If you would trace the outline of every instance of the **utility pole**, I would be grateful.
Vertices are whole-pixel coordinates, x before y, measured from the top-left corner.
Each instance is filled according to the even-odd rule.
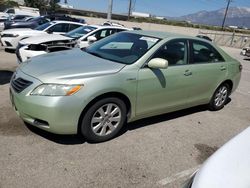
[[[226,0],[228,1],[226,9],[224,16],[223,22],[222,25],[222,29],[223,31],[224,27],[227,15],[230,4],[232,1],[233,0]]]
[[[129,0],[129,4],[128,13],[128,21],[130,19],[131,13],[132,4],[132,0]]]
[[[113,0],[109,0],[108,10],[107,19],[110,21],[112,17],[112,10],[113,4]]]

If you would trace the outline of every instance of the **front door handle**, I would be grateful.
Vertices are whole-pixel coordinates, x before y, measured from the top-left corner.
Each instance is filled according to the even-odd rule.
[[[220,69],[222,71],[226,70],[226,67],[225,66],[221,66]]]
[[[185,76],[189,76],[193,74],[192,73],[190,70],[186,70],[184,74]]]

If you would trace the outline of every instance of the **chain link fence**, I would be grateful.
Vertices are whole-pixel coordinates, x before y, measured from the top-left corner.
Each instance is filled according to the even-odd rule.
[[[250,35],[244,34],[240,34],[233,32],[234,33],[224,32],[217,32],[199,31],[199,34],[204,35],[210,37],[213,41],[215,43],[218,45],[223,46],[233,47],[238,48],[249,47],[250,45]]]

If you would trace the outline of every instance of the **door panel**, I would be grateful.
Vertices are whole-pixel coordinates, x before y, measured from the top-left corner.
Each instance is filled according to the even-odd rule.
[[[188,102],[196,104],[204,103],[208,103],[210,99],[217,87],[225,78],[227,74],[227,64],[219,53],[215,48],[209,44],[202,41],[190,40],[190,62],[191,66],[190,67],[190,71],[192,72],[192,76],[190,78],[193,84],[190,90],[188,90],[188,98],[189,98]]]
[[[140,115],[153,113],[158,114],[178,109],[182,106],[185,106],[187,94],[186,90],[190,87],[189,78],[185,74],[189,67],[188,63],[188,47],[186,39],[175,39],[170,41],[169,41],[158,49],[155,53],[152,58],[161,58],[167,60],[169,65],[168,69],[151,69],[146,67],[139,70],[138,77],[137,107],[136,111],[137,115]]]
[[[209,102],[210,99],[218,85],[225,79],[227,72],[227,65],[224,61],[220,63],[215,63],[199,64],[191,65],[190,70],[192,72],[192,76],[190,76],[190,81],[193,83],[191,87],[187,92],[189,100],[187,101],[190,103],[205,103]]]
[[[183,65],[181,66],[174,66],[167,69],[150,69],[148,68],[140,69],[138,75],[138,82],[137,101],[137,105],[136,114],[140,115],[152,113],[162,113],[175,110],[182,106],[185,106],[187,98],[187,90],[190,86],[189,78],[184,75],[185,71],[189,66],[187,65]]]

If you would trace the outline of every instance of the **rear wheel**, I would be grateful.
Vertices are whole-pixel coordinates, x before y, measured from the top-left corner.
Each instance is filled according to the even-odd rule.
[[[228,84],[224,83],[225,84],[221,84],[216,90],[209,104],[209,109],[214,111],[222,109],[227,101],[229,96],[230,88]]]
[[[117,134],[124,124],[126,120],[126,106],[123,101],[117,98],[108,98],[102,99],[98,101],[92,106],[88,109],[82,120],[81,128],[81,132],[85,138],[89,141],[96,142],[101,142],[106,141],[112,138],[117,135]]]

